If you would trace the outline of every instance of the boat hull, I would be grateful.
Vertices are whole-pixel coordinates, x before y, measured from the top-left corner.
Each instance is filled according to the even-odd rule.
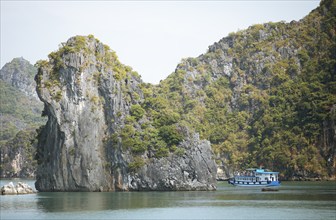
[[[262,187],[268,186],[266,187],[275,186],[280,186],[280,182],[278,181],[261,181],[257,182],[241,181],[237,181],[233,179],[232,179],[228,181],[228,183],[233,185],[236,186],[240,186],[253,187],[264,186]]]

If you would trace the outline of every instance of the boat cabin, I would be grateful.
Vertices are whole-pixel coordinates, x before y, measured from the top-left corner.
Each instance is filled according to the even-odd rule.
[[[279,172],[265,171],[267,170],[255,168],[251,168],[246,170],[242,173],[238,173],[238,175],[235,175],[233,179],[229,180],[229,184],[230,183],[234,185],[279,185],[280,181],[278,180],[278,176]]]
[[[242,175],[235,176],[236,179],[240,179],[242,178],[246,180],[252,180],[252,179],[257,182],[260,181],[278,181],[278,176],[279,172],[276,172],[266,171],[263,169],[259,169],[249,168],[251,169],[247,169]]]

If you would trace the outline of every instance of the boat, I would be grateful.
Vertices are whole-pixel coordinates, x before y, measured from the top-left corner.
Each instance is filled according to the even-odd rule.
[[[278,176],[279,172],[266,171],[265,169],[251,168],[245,170],[242,174],[235,175],[234,178],[229,178],[228,183],[233,185],[236,186],[267,186],[265,187],[274,186],[280,186],[280,182],[278,178]]]
[[[278,191],[280,190],[276,187],[264,187],[266,188],[262,188],[261,191],[264,192],[269,192]]]

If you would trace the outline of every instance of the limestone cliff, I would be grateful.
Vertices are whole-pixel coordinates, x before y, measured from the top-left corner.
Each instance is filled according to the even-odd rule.
[[[179,149],[178,153],[159,146],[166,143],[161,139],[154,143],[149,143],[142,133],[146,129],[155,129],[150,122],[150,117],[141,106],[144,102],[143,84],[138,74],[129,67],[121,64],[113,51],[90,35],[88,37],[78,36],[71,38],[57,51],[49,54],[49,61],[39,61],[40,68],[36,77],[38,95],[45,105],[44,113],[48,118],[48,122],[40,132],[37,156],[38,164],[36,188],[40,191],[104,191],[127,190],[215,190],[215,184],[216,166],[211,157],[210,142],[199,140],[198,136],[191,133],[181,125],[177,126],[183,134],[183,138],[174,147]],[[156,151],[161,152],[160,156],[154,156]],[[145,147],[144,142],[148,143]]]

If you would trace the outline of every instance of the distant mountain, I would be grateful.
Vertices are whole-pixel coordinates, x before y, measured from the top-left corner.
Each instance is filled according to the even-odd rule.
[[[36,145],[32,146],[31,141],[26,138],[19,138],[27,134],[28,136],[32,136],[32,131],[34,131],[40,126],[45,123],[45,119],[40,116],[43,108],[43,103],[38,99],[36,91],[36,85],[34,78],[38,70],[26,60],[22,58],[16,58],[4,65],[4,66],[0,71],[0,99],[1,103],[0,108],[0,121],[1,125],[0,130],[0,147],[1,159],[0,176],[4,177],[21,176],[32,176],[21,171],[25,163],[31,165],[32,159],[31,155],[28,160],[22,152],[22,146],[26,146],[26,150],[35,152]],[[16,160],[21,160],[22,162],[16,164]],[[13,146],[14,141],[17,145]]]
[[[24,58],[20,57],[21,58],[15,58],[10,62],[5,64],[0,71],[0,79],[13,87],[24,93],[28,97],[33,97],[37,100],[39,100],[37,96],[36,89],[36,83],[34,80],[34,78],[37,72],[37,68],[35,67],[26,60]]]

